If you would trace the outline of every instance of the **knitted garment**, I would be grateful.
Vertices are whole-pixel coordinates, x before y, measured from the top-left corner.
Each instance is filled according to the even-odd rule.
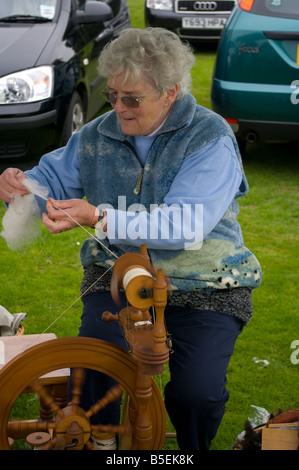
[[[201,310],[210,310],[222,312],[233,316],[242,321],[245,325],[250,321],[253,312],[251,296],[251,291],[247,288],[237,288],[233,289],[216,290],[200,294],[196,292],[185,292],[173,291],[168,293],[167,304],[171,306],[183,307]],[[96,292],[110,291],[110,286],[112,270],[107,272],[104,268],[97,266],[90,266],[84,269],[84,276],[81,285],[81,294],[83,302],[86,296]]]

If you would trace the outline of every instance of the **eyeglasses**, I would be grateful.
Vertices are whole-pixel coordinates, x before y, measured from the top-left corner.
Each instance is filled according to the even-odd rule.
[[[142,98],[127,96],[125,96],[120,98],[123,104],[128,107],[131,108],[138,108],[141,103],[155,92],[158,90],[154,90]],[[104,98],[112,105],[115,105],[117,101],[117,95],[110,93],[112,92],[106,91],[102,91],[101,93]]]

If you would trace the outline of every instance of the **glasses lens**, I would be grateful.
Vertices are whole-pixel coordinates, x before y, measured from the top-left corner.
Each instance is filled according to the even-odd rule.
[[[107,91],[102,91],[101,93],[104,98],[111,104],[115,104],[117,100],[117,98],[112,94]]]
[[[133,97],[126,96],[121,98],[122,103],[126,105],[125,106],[132,108],[137,108],[139,105],[139,103],[137,99]],[[102,91],[101,93],[102,95],[110,104],[115,105],[117,101],[117,96],[107,91]]]
[[[130,97],[126,96],[121,98],[122,101],[125,106],[132,108],[137,108],[139,105],[139,103],[137,99],[133,97]]]
[[[114,95],[110,93],[107,93],[107,101],[112,104],[115,104],[117,100],[117,97]]]

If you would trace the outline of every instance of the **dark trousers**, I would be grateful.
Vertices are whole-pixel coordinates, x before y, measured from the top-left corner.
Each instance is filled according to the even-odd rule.
[[[213,311],[205,311],[166,306],[165,317],[168,332],[171,336],[173,351],[170,355],[169,364],[171,378],[165,389],[165,405],[169,416],[176,430],[178,445],[181,450],[208,450],[221,422],[229,395],[225,385],[227,369],[236,339],[242,330],[242,322],[229,315]],[[93,337],[105,340],[126,349],[127,345],[121,330],[117,322],[104,323],[101,319],[101,314],[106,310],[116,313],[116,308],[111,298],[110,292],[90,294],[85,300],[79,336]],[[82,406],[86,409],[97,401],[114,382],[113,379],[95,371],[89,371],[82,396]],[[94,419],[104,423],[119,423],[119,402],[110,405]],[[128,304],[123,297],[121,309]]]

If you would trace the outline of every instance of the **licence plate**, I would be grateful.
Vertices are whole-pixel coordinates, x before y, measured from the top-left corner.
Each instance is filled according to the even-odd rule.
[[[186,17],[182,18],[182,27],[186,29],[222,29],[224,26],[227,20],[226,18],[210,18],[190,17]]]

